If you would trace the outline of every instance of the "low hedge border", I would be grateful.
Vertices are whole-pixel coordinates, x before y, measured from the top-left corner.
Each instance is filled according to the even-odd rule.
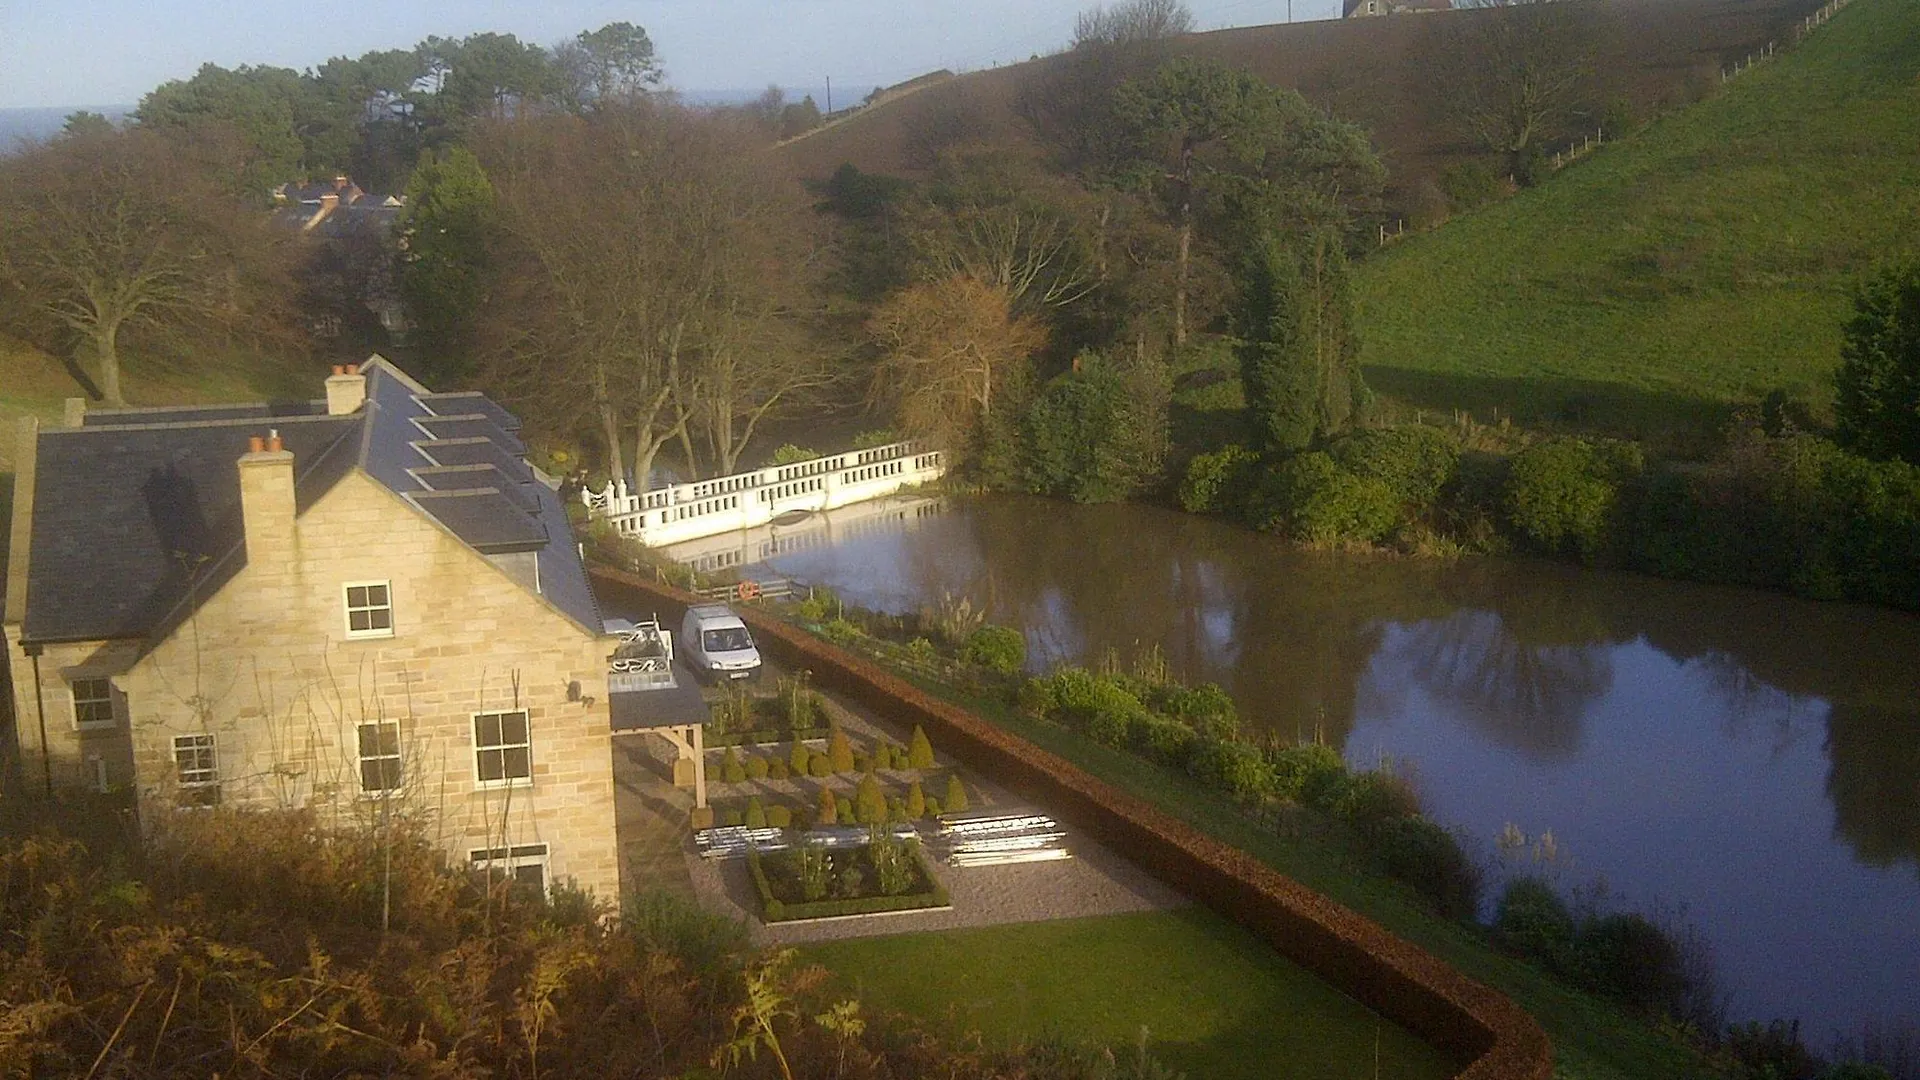
[[[1455,1080],[1551,1080],[1552,1046],[1541,1026],[1512,1000],[1366,918],[1276,872],[1252,856],[1209,837],[1142,800],[1094,778],[1071,763],[949,703],[936,699],[874,664],[765,613],[748,608],[740,612],[764,650],[814,672],[819,681],[904,724],[920,723],[954,753],[1009,787],[1021,789],[1168,883],[1253,931],[1275,949],[1427,1041],[1467,1063]],[[600,584],[640,591],[649,601],[684,605],[700,602],[694,595],[631,573],[596,565],[589,570]]]
[[[949,906],[948,891],[939,884],[922,854],[916,854],[922,872],[935,887],[930,891],[889,896],[787,903],[773,897],[758,851],[748,851],[748,863],[761,903],[761,919],[767,923],[868,914],[879,914]]]
[[[706,739],[703,744],[710,749],[739,748],[751,745],[763,749],[773,749],[790,744],[796,737],[802,742],[823,740],[829,737],[831,729],[826,727],[793,730],[768,729],[744,732],[730,732],[715,738]]]

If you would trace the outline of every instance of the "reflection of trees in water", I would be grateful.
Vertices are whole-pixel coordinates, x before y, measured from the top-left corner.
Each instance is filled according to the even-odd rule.
[[[1715,650],[1686,662],[1687,669],[1698,678],[1705,690],[1719,702],[1724,732],[1731,738],[1742,741],[1763,737],[1771,740],[1770,756],[1778,760],[1812,735],[1812,725],[1797,722],[1804,719],[1817,719],[1816,703],[1806,701],[1765,681],[1731,655]]]
[[[1920,868],[1920,713],[1835,704],[1828,715],[1826,746],[1829,758],[1827,790],[1836,810],[1836,830],[1862,861],[1884,867],[1904,860]]]
[[[1576,752],[1582,736],[1582,718],[1592,702],[1612,688],[1613,668],[1608,645],[1530,644],[1512,630],[1508,621],[1495,612],[1468,610],[1405,627],[1388,661],[1397,665],[1430,696],[1451,706],[1499,742],[1537,757],[1562,758]],[[1393,681],[1395,673],[1387,670],[1382,677]]]

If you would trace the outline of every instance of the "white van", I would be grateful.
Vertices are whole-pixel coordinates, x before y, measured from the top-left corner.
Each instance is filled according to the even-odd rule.
[[[677,644],[682,649],[685,660],[697,672],[718,678],[739,679],[750,677],[760,668],[762,660],[744,622],[725,605],[697,605],[688,609]]]

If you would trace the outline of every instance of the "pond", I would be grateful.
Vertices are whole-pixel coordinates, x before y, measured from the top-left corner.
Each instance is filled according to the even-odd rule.
[[[1412,777],[1430,815],[1461,832],[1484,860],[1505,872],[1538,868],[1566,889],[1602,890],[1609,904],[1674,913],[1706,936],[1732,1020],[1796,1017],[1816,1049],[1866,1023],[1920,1023],[1920,617],[1900,613],[1520,560],[1429,560],[1305,555],[1224,523],[1140,506],[1085,507],[1024,497],[996,496],[899,510],[821,532],[817,522],[745,552],[772,572],[832,587],[851,603],[897,613],[922,608],[950,590],[985,605],[993,620],[1025,628],[1035,668],[1157,646],[1180,676],[1221,683],[1238,701],[1245,721],[1299,739],[1323,738],[1363,768],[1387,762]],[[1497,840],[1510,824],[1530,840],[1523,850],[1502,850]]]

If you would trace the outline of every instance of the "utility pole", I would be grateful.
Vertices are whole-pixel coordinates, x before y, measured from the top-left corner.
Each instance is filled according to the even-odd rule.
[[[826,77],[826,102],[827,106],[826,111],[827,115],[831,115],[833,111],[831,93],[831,79],[830,75]]]

